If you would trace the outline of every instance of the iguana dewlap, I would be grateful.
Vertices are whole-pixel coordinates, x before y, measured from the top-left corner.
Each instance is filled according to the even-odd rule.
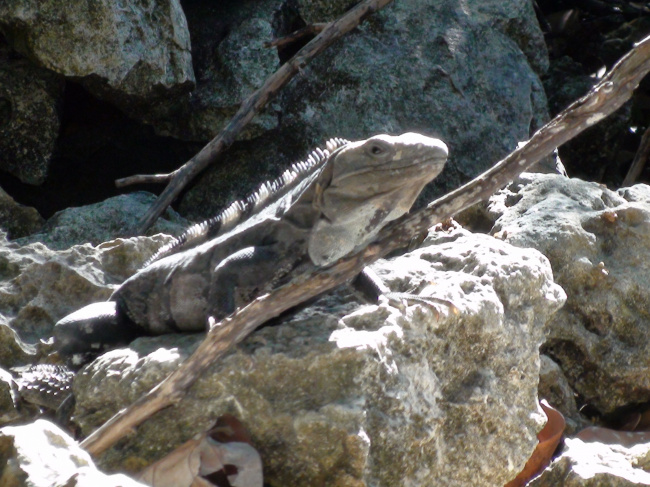
[[[370,244],[385,224],[407,213],[424,186],[440,173],[447,159],[447,147],[441,140],[413,133],[398,136],[380,135],[362,141],[352,142],[336,139],[323,151],[317,151],[293,173],[283,176],[286,181],[264,184],[254,196],[233,206],[216,218],[194,227],[163,252],[162,256],[125,281],[113,294],[108,302],[92,304],[60,320],[54,328],[55,342],[64,354],[104,348],[120,341],[125,342],[139,335],[205,330],[208,317],[223,318],[239,307],[316,266],[328,266],[344,256],[358,251]]]

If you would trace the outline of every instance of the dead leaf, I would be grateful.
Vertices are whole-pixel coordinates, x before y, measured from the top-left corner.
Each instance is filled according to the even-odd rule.
[[[546,467],[550,463],[552,456],[560,441],[566,425],[564,418],[561,413],[549,405],[546,400],[541,400],[540,404],[547,417],[547,423],[537,436],[539,442],[536,448],[521,472],[512,480],[505,485],[505,487],[519,487],[523,486]]]
[[[137,479],[153,487],[261,487],[263,483],[261,457],[251,444],[249,435],[239,420],[231,415],[223,415],[217,421],[214,427],[205,433],[198,435],[143,471]]]

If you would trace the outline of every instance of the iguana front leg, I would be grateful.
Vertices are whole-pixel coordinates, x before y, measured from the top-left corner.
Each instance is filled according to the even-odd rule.
[[[212,282],[210,287],[209,300],[211,308],[209,315],[219,320],[233,313],[237,308],[246,304],[262,294],[271,291],[286,276],[291,272],[298,263],[298,259],[294,260],[291,253],[280,252],[273,245],[263,246],[247,247],[232,254],[217,265],[212,274]]]

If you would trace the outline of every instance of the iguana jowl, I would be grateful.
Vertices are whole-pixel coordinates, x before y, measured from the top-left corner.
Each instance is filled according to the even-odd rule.
[[[441,140],[407,132],[400,136],[378,135],[363,141],[353,142],[336,139],[328,144],[329,150],[314,153],[312,158],[283,179],[294,179],[286,184],[275,183],[263,186],[256,196],[228,210],[219,217],[192,229],[164,251],[162,256],[125,281],[113,294],[108,302],[92,304],[60,320],[55,327],[55,340],[61,352],[72,353],[102,348],[112,342],[129,340],[137,335],[206,330],[207,317],[223,318],[239,307],[315,266],[328,266],[344,256],[360,250],[371,243],[383,225],[407,213],[423,187],[440,173],[447,159],[447,147]]]

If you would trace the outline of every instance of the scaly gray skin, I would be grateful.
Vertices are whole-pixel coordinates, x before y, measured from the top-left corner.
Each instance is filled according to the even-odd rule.
[[[379,135],[363,141],[353,142],[341,141],[301,175],[288,190],[271,188],[279,197],[265,199],[264,204],[243,204],[238,213],[249,216],[246,220],[225,224],[223,220],[196,227],[190,238],[183,238],[162,253],[174,252],[155,261],[124,282],[113,294],[108,302],[92,304],[60,320],[54,329],[55,343],[64,354],[103,349],[117,338],[128,341],[138,335],[205,330],[208,317],[223,318],[239,307],[289,281],[292,277],[318,266],[328,266],[343,257],[362,249],[370,243],[385,224],[407,213],[424,186],[438,175],[446,163],[447,147],[442,141],[412,133],[399,136]],[[188,241],[195,246],[188,249]]]

